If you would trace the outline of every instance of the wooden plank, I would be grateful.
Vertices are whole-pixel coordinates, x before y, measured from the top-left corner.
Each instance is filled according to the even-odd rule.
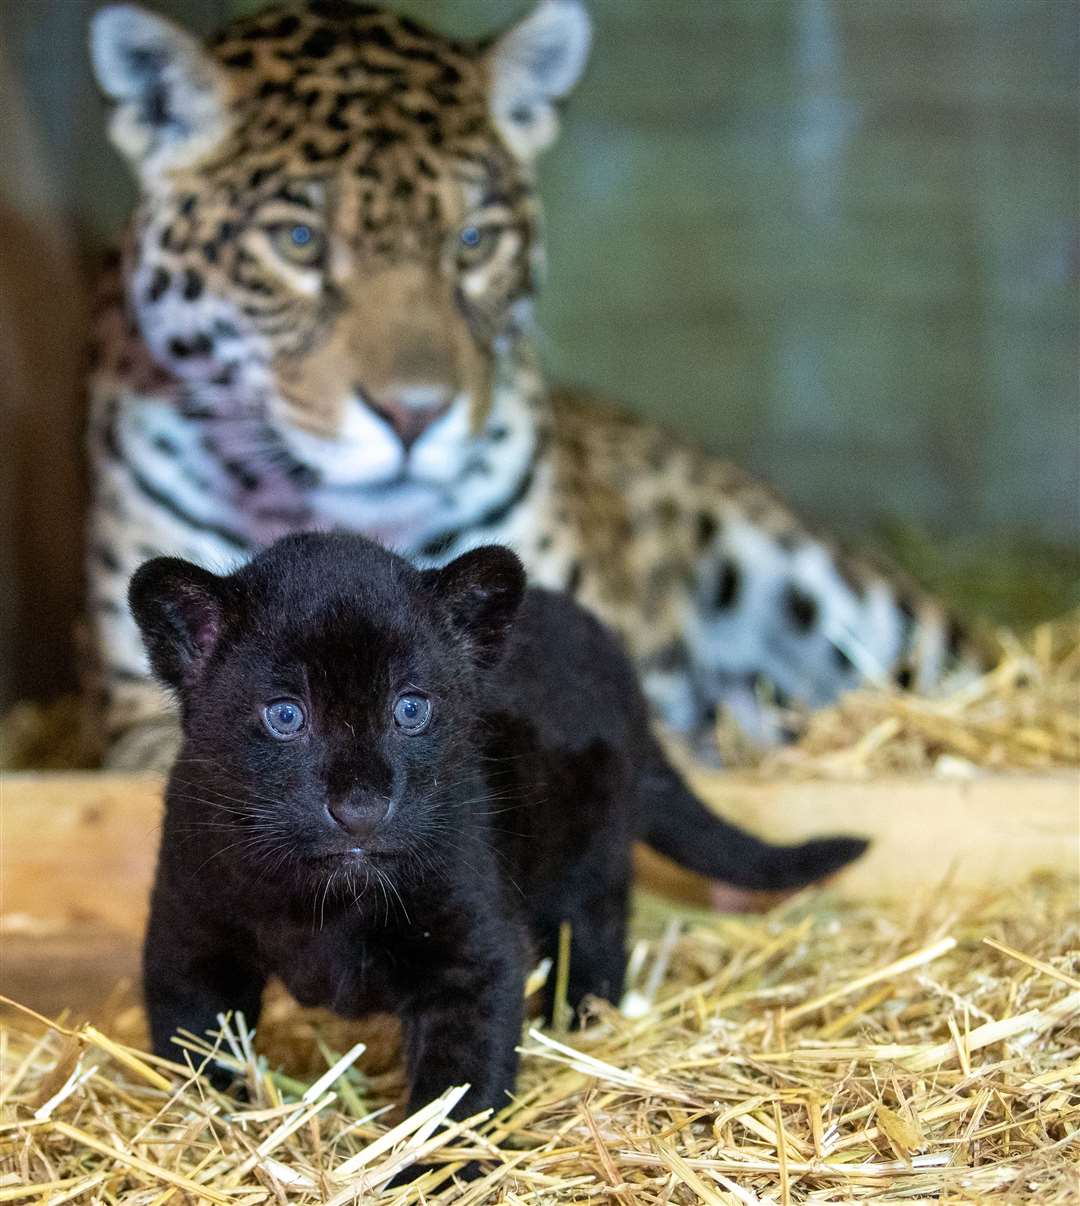
[[[98,1016],[119,982],[138,979],[140,946],[158,841],[161,787],[158,779],[86,774],[5,775],[0,782],[0,992],[51,1017],[71,1008],[78,1019]]]
[[[159,778],[85,773],[4,775],[2,794],[4,831],[0,865],[3,875],[3,915],[25,914],[41,925],[71,921],[139,936],[145,919],[146,901],[157,849],[161,807],[161,787]]]
[[[145,919],[159,830],[160,783],[157,779],[88,774],[7,775],[0,787],[4,839],[0,848],[0,978],[5,993],[49,1014],[68,1006],[87,1015],[97,1011],[119,977],[137,978],[139,941]],[[1041,775],[989,776],[967,780],[895,779],[869,783],[761,782],[714,772],[693,775],[696,788],[724,814],[774,840],[793,841],[828,832],[856,832],[874,839],[868,856],[833,879],[834,890],[843,897],[904,899],[951,876],[950,891],[1007,887],[1040,870],[1080,875],[1080,776],[1074,772]],[[637,862],[644,885],[695,902],[709,899],[709,886],[643,850]],[[745,908],[746,898],[731,897],[732,903]]]

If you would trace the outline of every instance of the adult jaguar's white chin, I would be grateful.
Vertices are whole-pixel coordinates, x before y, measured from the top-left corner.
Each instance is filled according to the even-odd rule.
[[[274,427],[289,453],[304,465],[315,471],[324,486],[362,488],[412,483],[434,486],[449,485],[459,476],[467,458],[472,437],[469,422],[469,396],[460,394],[446,411],[421,434],[408,452],[389,424],[358,400],[349,399],[337,435],[330,437],[313,434],[285,421],[274,422]]]

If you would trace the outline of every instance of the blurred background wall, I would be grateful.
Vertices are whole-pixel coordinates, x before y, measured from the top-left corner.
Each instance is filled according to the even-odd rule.
[[[591,0],[597,38],[589,73],[567,109],[563,141],[542,163],[551,267],[541,314],[550,376],[605,393],[770,477],[800,508],[844,533],[865,533],[887,517],[946,536],[1048,542],[1067,556],[1080,540],[1080,424],[1078,336],[1080,153],[1076,110],[1080,37],[1075,0],[608,0]],[[96,0],[22,0],[0,5],[0,399],[2,418],[0,565],[0,697],[49,694],[72,681],[68,634],[78,608],[82,348],[93,260],[130,205],[132,190],[122,163],[107,145],[84,51],[85,25]],[[395,5],[459,35],[488,33],[530,6],[517,0],[413,0]],[[158,0],[152,7],[203,32],[258,0]]]

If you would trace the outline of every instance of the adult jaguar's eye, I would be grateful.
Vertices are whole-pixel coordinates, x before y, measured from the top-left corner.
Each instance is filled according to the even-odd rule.
[[[286,740],[296,736],[305,729],[306,717],[303,707],[298,701],[290,699],[281,699],[268,704],[263,710],[264,723],[271,735],[280,740]]]
[[[484,261],[493,252],[499,234],[495,227],[470,224],[463,227],[459,233],[458,242],[458,260],[465,267],[474,266]]]
[[[280,223],[273,228],[272,238],[275,249],[286,259],[303,266],[314,267],[319,265],[323,259],[325,248],[325,238],[321,231],[307,223]]]
[[[430,721],[432,713],[432,704],[429,698],[419,693],[409,692],[398,695],[393,708],[393,718],[398,728],[408,735],[414,735],[426,728]]]

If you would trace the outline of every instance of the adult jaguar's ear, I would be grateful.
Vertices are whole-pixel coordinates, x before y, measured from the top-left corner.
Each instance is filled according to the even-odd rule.
[[[226,603],[224,580],[194,564],[176,558],[160,557],[144,563],[133,576],[128,591],[129,605],[142,635],[154,673],[166,685],[181,691],[198,680],[221,634]]]
[[[464,639],[472,659],[480,666],[490,666],[497,661],[525,592],[526,576],[521,561],[507,548],[493,545],[480,547],[465,553],[443,568],[426,572],[423,577],[435,595],[448,607],[454,628]]]
[[[499,38],[489,52],[490,104],[493,120],[508,146],[521,160],[530,161],[555,141],[559,126],[555,102],[569,93],[580,77],[587,60],[591,39],[591,21],[582,0],[541,0],[533,12]]]
[[[102,91],[117,104],[108,129],[113,143],[130,161],[147,184],[159,173],[192,165],[221,142],[230,127],[227,75],[195,38],[166,19],[133,4],[110,4],[94,14],[90,26],[90,49],[95,76]]]

